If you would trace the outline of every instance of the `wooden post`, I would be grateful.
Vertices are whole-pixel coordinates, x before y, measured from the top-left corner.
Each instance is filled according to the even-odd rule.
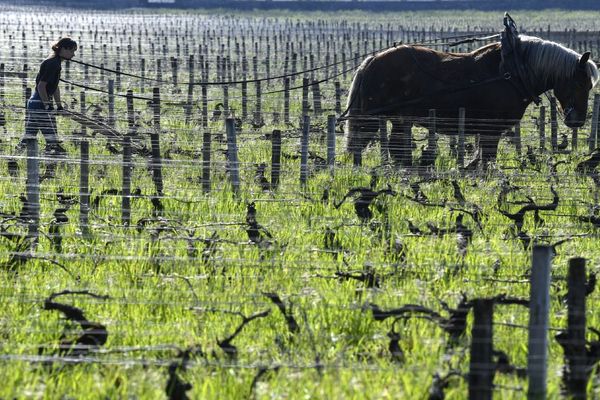
[[[227,118],[226,121],[227,149],[228,170],[229,170],[233,191],[236,196],[239,194],[240,184],[239,171],[239,167],[235,127],[235,122],[233,118]]]
[[[114,89],[114,80],[109,80],[108,83],[108,122],[110,126],[115,127],[115,113],[114,104],[115,100]]]
[[[564,349],[567,366],[565,379],[567,392],[574,399],[586,399],[586,390],[589,374],[587,370],[586,329],[586,263],[584,258],[573,258],[569,260],[567,304],[568,306],[568,327],[566,333],[567,338],[565,343],[570,351]]]
[[[207,89],[207,85],[203,84],[201,87],[202,109],[202,127],[206,129],[208,126],[208,106]]]
[[[204,193],[209,193],[211,188],[210,177],[211,153],[211,134],[206,128],[203,134],[202,159],[202,189]]]
[[[578,128],[574,127],[576,128],[572,128],[572,151],[576,151],[578,147]]]
[[[546,125],[545,116],[545,106],[541,105],[539,111],[539,117],[538,121],[539,129],[539,142],[540,150],[544,152],[545,146],[545,123]]]
[[[273,130],[271,139],[272,141],[271,174],[271,189],[276,190],[279,186],[281,163],[281,130]]]
[[[27,179],[26,183],[27,201],[27,218],[29,222],[28,234],[31,244],[31,249],[34,250],[37,244],[39,235],[40,207],[39,174],[39,169],[38,146],[37,137],[34,136],[25,138],[27,145]]]
[[[132,161],[131,138],[130,136],[124,136],[122,145],[123,149],[122,179],[122,224],[126,227],[130,226],[131,218],[131,173]]]
[[[90,198],[89,187],[89,142],[85,139],[87,136],[87,128],[82,126],[82,139],[80,143],[80,190],[79,188],[80,196],[80,230],[83,237],[88,238],[90,234],[89,229],[89,202]],[[80,93],[80,110],[83,115],[86,109],[86,103],[85,90]]]
[[[521,130],[521,125],[519,120],[515,125],[513,143],[514,143],[516,152],[518,156],[521,156],[522,152]]]
[[[301,141],[301,154],[300,177],[300,183],[303,188],[306,185],[308,177],[308,156],[309,140],[310,122],[310,118],[308,115],[304,115],[303,118],[302,134]]]
[[[115,84],[115,88],[117,92],[120,92],[121,90],[121,66],[119,61],[117,61],[115,71],[116,69]]]
[[[261,96],[261,82],[262,81],[258,80],[255,82],[256,94],[256,98],[254,119],[255,123],[260,124],[261,124],[262,118]]]
[[[596,148],[598,139],[598,124],[600,109],[600,94],[596,93],[594,96],[593,108],[590,135],[588,141],[589,148],[590,152]]]
[[[284,123],[288,124],[290,121],[290,81],[289,77],[285,77],[287,78],[284,78]]]
[[[160,145],[160,133],[161,129],[160,114],[160,89],[156,86],[153,90],[153,120],[154,128],[151,133],[151,141],[152,163],[153,179],[156,189],[156,195],[159,197],[158,202],[160,202],[163,195],[163,187]]]
[[[83,139],[80,143],[80,220],[80,228],[82,236],[85,238],[89,238],[89,201],[90,197],[89,190],[89,142]]]
[[[335,81],[337,82],[334,82],[335,90],[335,110],[336,114],[340,115],[342,113],[341,104],[341,86],[339,81]]]
[[[335,129],[336,119],[335,115],[328,115],[327,120],[327,164],[332,172],[334,168],[335,164],[335,154],[336,140]]]
[[[463,170],[464,166],[465,146],[465,108],[461,107],[460,109],[459,107],[458,126],[457,161],[458,168]]]
[[[308,82],[308,78],[303,78],[302,97],[302,115],[304,116],[308,114],[309,105],[308,100],[308,90],[309,90],[308,86],[309,86]]]
[[[128,134],[123,139],[123,154],[122,177],[122,224],[125,226],[129,226],[131,221],[131,180],[132,161],[131,138],[135,133],[135,123],[133,97],[133,91],[128,89],[126,98],[128,129]]]
[[[5,92],[5,77],[4,79],[5,71],[5,67],[4,63],[0,63],[0,104],[3,104],[5,99],[4,100]]]
[[[469,387],[468,391],[470,400],[492,400],[493,380],[495,372],[495,365],[492,358],[493,348],[493,317],[494,299],[474,299],[473,306],[474,320],[472,330],[472,336],[470,350],[470,365],[468,379]]]
[[[427,151],[423,153],[421,157],[423,165],[433,165],[435,161],[437,152],[437,145],[436,134],[437,128],[436,109],[430,109],[428,113],[428,138]]]
[[[556,152],[558,149],[558,131],[557,110],[556,97],[550,97],[550,114],[551,136],[551,147],[553,152]]]
[[[223,85],[223,112],[224,118],[228,118],[230,116],[229,97],[229,90],[228,92],[229,87],[227,85]]]
[[[318,81],[314,80],[313,79],[312,88],[313,102],[315,115],[317,116],[321,115],[322,111],[322,110],[321,103],[322,105],[321,98],[320,89]]]
[[[547,346],[548,326],[550,275],[552,256],[552,247],[545,245],[535,245],[533,248],[531,277],[530,300],[530,312],[528,346],[528,361],[527,372],[529,380],[528,389],[528,399],[546,399],[546,393],[547,361]]]
[[[389,162],[389,148],[388,141],[387,122],[387,118],[380,118],[379,121],[380,144],[381,162],[384,165]]]
[[[194,76],[194,56],[190,55],[188,59],[188,79],[189,77],[188,85],[187,102],[185,112],[185,124],[189,124],[191,118],[191,114],[193,106]]]
[[[145,76],[146,66],[146,62],[145,58],[142,58],[140,62],[142,64],[140,65],[141,71],[141,75],[142,79],[140,79],[140,92],[143,93],[145,92]]]
[[[248,115],[247,106],[247,81],[246,74],[243,75],[243,80],[241,84],[241,89],[242,95],[241,93],[242,99],[242,120],[246,120]]]

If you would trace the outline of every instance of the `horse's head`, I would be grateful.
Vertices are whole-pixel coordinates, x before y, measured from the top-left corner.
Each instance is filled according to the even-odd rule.
[[[585,122],[587,113],[589,92],[595,84],[598,78],[598,74],[596,66],[590,60],[590,53],[586,51],[579,59],[573,75],[570,79],[566,79],[555,83],[554,89],[554,93],[559,102],[564,114],[564,122],[568,127],[575,128],[583,126]]]

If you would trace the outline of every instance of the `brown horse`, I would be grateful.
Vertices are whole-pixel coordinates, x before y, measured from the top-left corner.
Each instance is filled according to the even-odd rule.
[[[521,118],[534,97],[552,89],[562,108],[565,124],[570,127],[581,127],[585,123],[589,92],[599,79],[597,66],[589,59],[590,52],[581,55],[557,43],[521,35],[520,42],[523,63],[526,67],[528,84],[531,96],[524,95],[525,91],[501,69],[502,59],[500,42],[492,43],[469,53],[453,53],[441,52],[422,47],[403,45],[388,49],[365,59],[356,72],[348,95],[346,132],[347,140],[347,150],[354,155],[355,164],[360,164],[362,151],[376,138],[381,118],[391,120],[393,126],[389,141],[390,154],[399,162],[408,142],[402,130],[413,124],[428,126],[428,113],[431,108],[436,110],[436,129],[438,133],[456,134],[459,108],[464,107],[466,111],[465,134],[479,134],[481,155],[484,162],[495,159],[500,134],[512,128]]]

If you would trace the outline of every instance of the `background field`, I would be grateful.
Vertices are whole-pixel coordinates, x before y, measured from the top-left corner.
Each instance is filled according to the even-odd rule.
[[[598,188],[591,178],[576,173],[576,165],[588,157],[590,122],[578,131],[579,147],[573,151],[571,130],[558,122],[559,139],[568,145],[561,153],[539,145],[539,108],[531,106],[521,124],[522,156],[508,138],[501,141],[498,162],[486,171],[459,172],[447,137],[438,137],[440,154],[431,172],[382,164],[379,145],[370,147],[359,169],[343,151],[343,134],[337,130],[335,169],[324,167],[326,115],[336,114],[335,81],[342,87],[342,109],[354,66],[367,54],[397,42],[435,44],[437,39],[496,33],[502,29],[501,13],[451,12],[366,14],[361,12],[296,14],[282,11],[245,13],[150,11],[108,12],[27,9],[3,6],[0,22],[0,61],[7,73],[27,71],[26,86],[32,87],[37,68],[58,36],[69,34],[80,44],[77,60],[165,82],[147,81],[73,63],[63,66],[62,96],[68,106],[132,134],[134,145],[150,149],[152,87],[161,88],[162,211],[155,209],[156,192],[147,155],[133,154],[131,226],[121,224],[122,142],[83,128],[64,116],[56,119],[69,156],[59,162],[42,156],[40,242],[33,252],[22,244],[29,227],[23,214],[26,172],[26,157],[13,151],[24,130],[24,80],[8,73],[2,91],[3,136],[0,145],[0,213],[1,303],[0,398],[162,398],[170,382],[190,383],[190,398],[426,398],[437,374],[468,373],[471,313],[464,333],[455,344],[437,324],[423,318],[375,321],[368,303],[390,310],[410,303],[425,306],[447,317],[441,301],[455,309],[463,294],[468,300],[505,294],[527,299],[531,249],[514,234],[513,223],[499,211],[516,212],[524,202],[551,203],[553,186],[559,198],[557,210],[526,216],[523,229],[533,241],[552,244],[570,238],[556,249],[552,272],[548,396],[559,397],[564,359],[554,335],[566,325],[566,266],[570,257],[586,257],[591,273],[600,265],[597,228],[579,219],[598,212]],[[188,108],[188,80],[212,82],[264,78],[324,67],[305,74],[312,81],[320,81],[323,112],[316,113],[311,91],[309,179],[306,186],[299,185],[302,89],[291,90],[290,123],[284,121],[283,79],[261,82],[262,102],[258,110],[254,84],[248,83],[247,117],[242,115],[242,83],[207,86],[208,121],[203,121],[201,87],[194,86],[192,109]],[[555,40],[600,60],[600,13],[547,11],[513,14],[522,31]],[[517,306],[496,306],[494,318],[494,348],[506,353],[512,365],[526,367],[528,310]],[[101,325],[108,334],[106,343],[81,350],[81,356],[59,348],[60,342],[81,337],[81,327],[47,305],[49,295],[65,290],[86,291],[103,297],[67,294],[54,300],[83,309],[87,319]],[[223,86],[228,88],[230,115],[237,118],[241,187],[235,197],[226,172],[224,113],[212,113],[224,99]],[[88,236],[80,224],[80,141],[89,141],[91,204]],[[356,215],[352,197],[337,207],[351,188],[371,186],[377,190],[392,188],[395,195],[380,195],[371,206],[373,216],[367,222]],[[277,190],[266,188],[259,165],[264,162],[266,181],[270,176],[272,130],[283,131],[281,182]],[[494,393],[497,398],[523,398],[526,381],[514,375],[497,373]],[[109,112],[108,80],[113,80],[116,94],[134,90],[135,129],[129,131],[125,98],[116,96],[113,115]],[[210,193],[202,190],[202,148],[205,131],[212,137]],[[445,390],[448,399],[467,396],[467,381],[454,376]],[[595,309],[600,299],[596,290],[587,297],[588,326],[600,327]],[[418,160],[426,143],[427,131],[415,128],[414,158]],[[271,312],[248,323],[230,343],[226,340],[247,317],[265,311]],[[254,240],[249,204],[253,201],[262,239]],[[277,293],[287,308],[288,320],[264,293]],[[302,86],[303,73],[291,78],[291,87]],[[454,196],[453,180],[466,199],[462,202]],[[414,200],[419,191],[427,198],[428,207]],[[588,392],[597,393],[597,379],[594,374]],[[177,60],[177,85],[173,85],[173,58]],[[463,214],[463,230],[457,233],[456,218]],[[467,213],[481,209],[479,224]],[[486,42],[458,46],[465,52]],[[468,231],[473,236],[465,248],[461,243]],[[451,229],[448,234],[433,233],[436,229]],[[397,342],[403,354],[390,351]],[[17,172],[7,161],[15,159]]]

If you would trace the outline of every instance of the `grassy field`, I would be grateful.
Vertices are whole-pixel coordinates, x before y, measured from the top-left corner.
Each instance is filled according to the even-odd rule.
[[[486,171],[459,172],[447,137],[438,138],[440,152],[434,169],[428,172],[382,164],[378,144],[368,149],[363,168],[354,167],[345,152],[343,135],[338,132],[336,168],[323,168],[318,158],[310,157],[308,185],[299,186],[300,92],[293,92],[290,124],[282,123],[282,95],[265,95],[261,109],[266,125],[253,129],[248,117],[238,133],[241,185],[238,197],[231,191],[226,168],[223,118],[217,117],[205,128],[199,123],[200,105],[194,107],[192,120],[186,125],[182,106],[168,103],[186,100],[186,88],[162,84],[161,146],[164,184],[163,211],[158,214],[150,199],[156,194],[146,157],[135,155],[132,179],[132,225],[121,225],[122,170],[120,144],[88,131],[90,147],[90,236],[82,235],[79,219],[79,148],[81,127],[65,117],[58,117],[58,128],[69,154],[65,161],[41,160],[41,175],[54,165],[57,170],[41,183],[40,242],[33,252],[23,245],[28,223],[22,216],[27,162],[21,154],[18,173],[9,170],[8,161],[23,130],[23,93],[20,79],[6,79],[2,111],[6,119],[1,162],[0,286],[1,398],[177,398],[247,398],[427,398],[436,378],[454,371],[461,374],[448,379],[447,399],[466,398],[469,352],[472,312],[468,316],[464,333],[455,341],[433,321],[418,317],[376,321],[371,310],[374,304],[386,310],[409,304],[423,305],[448,318],[443,302],[456,309],[463,295],[469,300],[503,294],[528,299],[531,248],[516,236],[512,221],[499,211],[515,212],[527,202],[551,204],[554,189],[559,199],[556,210],[526,214],[522,230],[534,241],[551,244],[571,238],[556,248],[552,271],[548,376],[548,398],[560,397],[563,353],[554,336],[567,322],[565,301],[567,264],[571,257],[586,257],[589,272],[596,272],[600,263],[597,228],[578,219],[598,212],[598,189],[591,178],[576,172],[576,165],[588,157],[589,122],[580,131],[579,150],[555,154],[548,148],[540,150],[535,119],[540,110],[532,106],[522,122],[523,155],[506,139],[501,140],[498,161]],[[170,79],[169,56],[180,58],[180,83],[190,78],[185,65],[184,39],[195,37],[188,54],[210,44],[205,60],[211,62],[210,81],[214,81],[217,50],[223,46],[236,59],[235,44],[244,40],[252,73],[252,55],[260,56],[259,76],[265,76],[266,43],[275,52],[272,33],[282,29],[312,48],[316,65],[325,65],[325,40],[316,51],[320,32],[330,36],[338,51],[345,42],[343,21],[367,23],[369,48],[379,37],[380,23],[426,30],[499,30],[502,16],[483,13],[368,15],[362,13],[301,15],[278,12],[272,15],[186,14],[178,12],[110,14],[48,12],[46,27],[33,26],[43,13],[12,8],[2,18],[1,53],[7,71],[19,71],[28,62],[30,88],[38,65],[56,35],[69,33],[82,44],[78,59],[112,68],[119,59],[123,71],[140,74],[138,42],[150,77]],[[524,307],[497,305],[494,316],[494,349],[505,352],[513,366],[526,367],[528,312]],[[512,15],[528,29],[598,30],[599,15],[550,11],[543,14]],[[265,163],[268,180],[271,160],[271,130],[283,130],[282,182],[276,191],[262,188],[256,166]],[[524,398],[527,381],[514,375],[496,373],[494,397],[511,399]],[[354,207],[355,194],[339,204],[353,187],[385,190],[389,186],[394,193],[378,195],[370,206],[372,218],[359,218]],[[202,193],[200,151],[204,130],[213,135],[211,193]],[[149,146],[152,113],[145,100],[136,100],[137,143]],[[70,80],[105,90],[109,76],[71,64]],[[325,115],[313,116],[310,151],[325,158]],[[87,112],[106,120],[108,107],[105,93],[86,91]],[[127,132],[126,100],[115,99],[116,129]],[[63,97],[72,109],[80,110],[79,88],[63,83]],[[600,327],[595,308],[600,300],[596,290],[587,297],[589,327]],[[148,82],[142,94],[139,80],[123,76],[122,87],[146,98],[154,82]],[[271,66],[271,76],[284,71],[284,39]],[[323,85],[324,108],[333,108],[334,88],[330,81]],[[232,85],[230,105],[241,116],[240,85]],[[222,98],[221,87],[209,87],[210,113]],[[415,160],[420,156],[427,132],[416,128]],[[73,350],[68,342],[89,340],[98,344]],[[319,28],[307,22],[316,17],[331,24]],[[155,75],[157,58],[162,58],[163,77]],[[597,393],[597,378],[593,374],[588,393]],[[336,77],[347,90],[351,74]],[[559,122],[559,133],[570,136],[572,132]],[[263,90],[279,90],[282,82],[274,82]],[[65,290],[86,293],[50,296]],[[457,185],[465,200],[456,197],[453,183]],[[14,259],[25,251],[24,262]],[[151,33],[135,35],[137,28]]]

